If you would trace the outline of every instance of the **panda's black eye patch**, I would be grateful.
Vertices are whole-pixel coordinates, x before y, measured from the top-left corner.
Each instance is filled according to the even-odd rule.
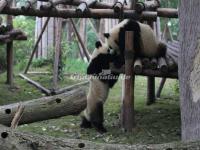
[[[110,46],[109,47],[110,49],[114,49]]]

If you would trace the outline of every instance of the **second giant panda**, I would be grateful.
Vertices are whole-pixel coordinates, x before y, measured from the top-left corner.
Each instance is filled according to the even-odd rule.
[[[89,128],[94,127],[98,131],[101,133],[106,132],[106,130],[104,126],[103,125],[103,119],[104,121],[103,114],[103,105],[107,98],[109,91],[109,89],[113,87],[116,82],[117,82],[119,74],[117,73],[113,73],[109,70],[110,66],[109,65],[111,62],[117,65],[119,59],[117,55],[111,52],[111,50],[106,44],[102,44],[99,40],[97,43],[96,41],[96,47],[92,54],[91,59],[89,65],[87,69],[87,74],[90,75],[89,82],[90,80],[89,91],[87,97],[87,106],[82,117],[82,121],[81,126],[83,128]]]
[[[143,24],[133,20],[127,19],[117,24],[119,25],[114,26],[109,33],[104,33],[104,35],[106,39],[106,41],[110,48],[114,49],[115,50],[120,54],[124,56],[125,42],[125,32],[128,31],[133,31],[134,35],[134,39],[133,41],[135,52],[135,57],[150,57],[148,58],[157,57],[165,57],[166,49],[166,45],[158,40],[155,35],[153,31],[149,25]]]

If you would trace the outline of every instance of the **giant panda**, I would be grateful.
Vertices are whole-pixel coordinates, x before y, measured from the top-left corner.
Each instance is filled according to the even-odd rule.
[[[112,51],[107,45],[102,43],[99,41],[96,42],[96,47],[92,54],[91,59],[89,63],[89,65],[87,69],[87,74],[90,76],[89,81],[89,89],[87,97],[87,105],[86,109],[85,109],[82,117],[81,128],[88,128],[95,127],[98,132],[102,133],[106,132],[106,129],[103,124],[104,117],[103,116],[103,105],[107,98],[109,91],[109,89],[113,87],[116,82],[117,82],[119,74],[118,73],[114,73],[109,70],[110,66],[108,65],[112,62],[116,65],[118,64],[119,56],[114,53],[112,53]]]
[[[143,24],[139,22],[129,19],[125,19],[125,20],[121,22],[117,25],[113,27],[109,33],[104,33],[105,39],[106,37],[106,42],[109,46],[110,48],[115,50],[116,52],[122,56],[124,56],[125,42],[125,31],[133,31],[134,35],[134,37],[133,41],[135,53],[135,57],[141,57],[139,58],[146,57],[150,58],[155,57],[165,57],[166,49],[166,45],[158,40],[155,35],[153,31],[149,25]]]

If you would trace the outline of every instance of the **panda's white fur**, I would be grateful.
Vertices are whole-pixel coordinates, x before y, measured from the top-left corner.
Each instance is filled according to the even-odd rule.
[[[96,103],[101,102],[103,102],[104,103],[107,98],[109,90],[109,85],[101,81],[97,78],[96,77],[91,75],[89,81],[89,89],[87,97],[87,106],[84,112],[84,114],[86,118],[88,121],[91,120],[90,115],[94,110],[96,107]],[[96,47],[93,52],[90,59],[90,63],[100,54],[108,54],[110,52],[108,46],[104,43],[100,43],[100,41],[97,41],[96,46]]]
[[[85,110],[84,111],[84,115],[89,122],[91,120],[90,115],[91,117],[91,112],[92,114],[95,110],[93,109],[96,109],[97,103],[104,103],[106,100],[109,92],[109,88],[108,84],[107,84],[103,82],[98,79],[92,78],[90,78],[89,85],[89,89],[87,97],[87,106]]]
[[[93,126],[100,132],[106,132],[106,130],[103,125],[103,105],[107,98],[109,91],[109,84],[100,80],[97,76],[91,75],[90,74],[89,83],[89,89],[87,97],[87,105],[85,110],[84,111],[84,115],[82,118],[81,128],[89,128]],[[111,52],[106,44],[102,43],[99,41],[97,42],[96,43],[96,47],[91,55],[90,64],[101,54],[110,54]]]
[[[96,42],[96,47],[93,52],[90,59],[90,62],[100,54],[106,54],[110,53],[108,45],[99,41]]]
[[[146,57],[152,57],[156,56],[159,52],[159,46],[160,42],[159,41],[156,37],[153,31],[149,25],[144,24],[137,22],[139,25],[140,29],[141,43],[137,43],[141,45],[142,49],[142,54]],[[109,34],[109,36],[105,36],[106,38],[106,42],[110,47],[118,52],[120,52],[120,50],[119,46],[116,42],[116,41],[119,42],[119,33],[121,29],[122,28],[130,21],[129,19],[125,19],[125,20],[121,22],[112,28],[110,32],[106,34]]]

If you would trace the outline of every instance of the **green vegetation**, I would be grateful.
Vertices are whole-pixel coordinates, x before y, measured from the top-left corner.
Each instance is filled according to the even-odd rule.
[[[136,120],[137,123],[133,133],[125,133],[120,129],[119,124],[120,124],[119,117],[120,113],[121,81],[119,81],[115,87],[111,91],[108,99],[105,105],[105,125],[108,130],[107,133],[102,135],[98,133],[93,129],[80,129],[79,125],[80,123],[80,116],[68,116],[56,119],[49,120],[31,124],[19,126],[18,130],[23,131],[38,133],[44,135],[48,135],[57,137],[61,137],[83,139],[99,142],[114,143],[127,143],[131,144],[136,143],[163,143],[175,141],[180,140],[180,116],[179,107],[178,94],[175,90],[176,80],[167,80],[160,100],[159,98],[156,103],[150,106],[145,106],[146,100],[146,78],[142,77],[137,77],[136,80],[135,98]],[[0,78],[0,104],[5,104],[37,98],[45,96],[42,94],[32,86],[25,81],[16,76],[15,79],[16,79],[15,83],[18,88],[10,90],[9,87],[4,84],[5,79],[5,75],[1,75]],[[43,84],[44,86],[48,87],[50,86],[51,76],[44,76],[28,75],[33,79]],[[75,82],[65,77],[63,81],[60,81],[60,86],[66,86],[74,83]],[[155,85],[158,85],[158,79]]]
[[[180,119],[178,90],[179,92],[178,82],[174,80],[167,80],[160,99],[157,100],[156,103],[150,106],[146,106],[146,78],[142,77],[137,77],[136,80],[135,99],[136,121],[136,127],[132,133],[126,133],[119,128],[120,122],[119,118],[120,114],[121,82],[120,80],[115,87],[111,91],[107,101],[105,104],[105,125],[108,131],[107,133],[102,135],[98,133],[93,129],[80,129],[79,125],[80,123],[80,116],[69,116],[31,124],[19,126],[18,130],[37,133],[44,135],[49,135],[57,137],[63,137],[89,140],[97,142],[116,143],[142,144],[147,143],[165,143],[180,140]],[[24,42],[22,41],[14,43],[15,57],[15,88],[10,89],[10,87],[5,84],[6,78],[6,74],[0,74],[0,105],[33,99],[45,96],[31,85],[17,76],[17,73],[24,69],[34,45],[35,23],[35,18],[31,17],[16,17],[14,20],[14,27],[24,30],[28,36],[28,40]],[[73,84],[77,82],[64,75],[64,73],[74,73],[85,74],[87,65],[89,65],[80,59],[78,47],[75,37],[72,42],[66,42],[66,31],[63,35],[62,44],[62,54],[59,86],[62,87]],[[54,47],[48,50],[49,58],[45,59],[38,59],[33,61],[30,71],[47,71],[52,73],[53,60],[54,56]],[[52,75],[29,75],[30,78],[40,83],[47,88],[52,88]],[[162,32],[166,22],[170,27],[175,40],[178,36],[178,19],[161,19],[161,26]],[[92,28],[88,24],[87,29],[87,47],[90,52],[93,51],[97,38]],[[0,69],[6,67],[6,60],[5,45],[0,45]],[[166,7],[177,8],[178,1],[166,0],[161,0],[162,7]],[[24,4],[24,0],[18,0],[18,5]],[[156,80],[156,86],[158,86],[159,80]]]

